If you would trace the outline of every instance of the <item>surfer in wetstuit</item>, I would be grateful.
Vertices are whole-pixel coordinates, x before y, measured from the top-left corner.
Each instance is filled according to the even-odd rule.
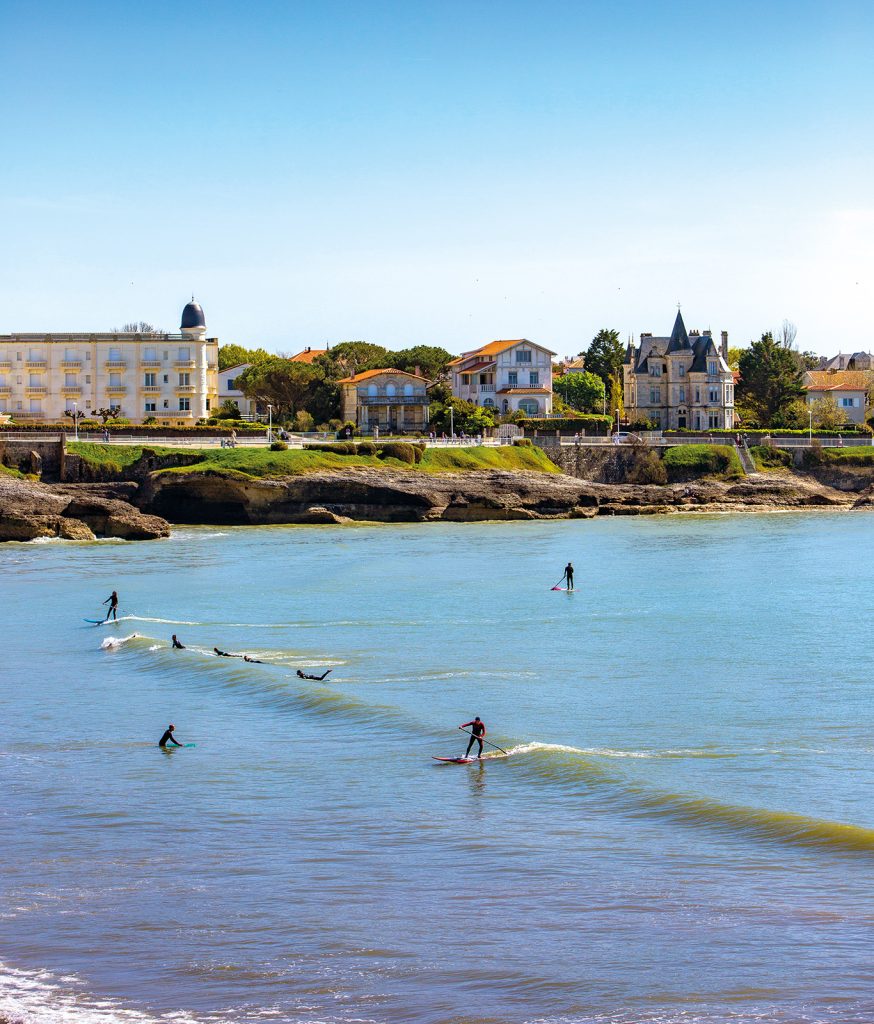
[[[483,739],[486,733],[486,725],[477,715],[473,720],[459,726],[463,731],[467,726],[471,727],[471,736],[464,756],[468,757],[475,742],[478,743],[478,752],[477,757],[482,759],[483,751]]]
[[[108,598],[101,604],[109,605],[105,621],[112,619],[117,622],[118,597],[117,592],[113,590],[109,598]]]
[[[185,649],[185,646],[180,642],[174,633],[172,636],[172,648],[177,649]]]
[[[296,674],[302,679],[320,681],[324,680],[333,669],[329,668],[321,675],[308,674],[298,669]]]
[[[568,591],[574,591],[574,569],[572,563],[569,561],[564,571],[564,578],[566,582]]]
[[[168,743],[178,747],[184,746],[177,741],[173,735],[175,727],[173,724],[169,724],[159,742],[159,747],[166,748]]]

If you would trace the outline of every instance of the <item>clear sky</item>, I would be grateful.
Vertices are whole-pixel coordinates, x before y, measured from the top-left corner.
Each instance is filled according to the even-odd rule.
[[[501,337],[528,336],[563,355],[583,349],[599,327],[668,334],[680,300],[688,328],[728,330],[731,343],[744,343],[788,317],[798,325],[798,345],[823,353],[874,347],[874,2],[647,0],[329,2],[192,2],[104,3],[1,0],[0,16],[0,331],[106,330],[139,318],[173,331],[192,291],[205,308],[209,332],[225,340],[282,351],[348,339],[364,339],[395,347],[437,343],[455,352]]]

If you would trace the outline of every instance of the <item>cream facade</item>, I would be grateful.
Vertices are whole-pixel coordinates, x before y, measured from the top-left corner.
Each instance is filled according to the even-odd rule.
[[[451,384],[453,395],[480,406],[495,409],[502,414],[519,411],[529,416],[544,416],[552,413],[552,358],[556,353],[526,339],[494,341],[477,349],[467,352],[449,364],[452,376]]]
[[[374,427],[385,433],[426,431],[429,419],[429,400],[426,389],[429,381],[418,375],[394,369],[373,369],[338,381],[341,391],[341,415],[344,420],[355,422],[360,429],[373,431]]]
[[[242,363],[218,372],[218,402],[219,408],[226,400],[234,403],[240,411],[240,415],[242,419],[254,420],[258,418],[258,409],[256,401],[246,397],[236,385],[236,378],[251,366],[251,363]]]
[[[814,402],[824,399],[831,400],[845,419],[845,423],[860,424],[865,422],[869,391],[874,385],[871,371],[853,370],[831,370],[823,371],[808,371],[803,375],[807,406],[813,406]]]
[[[679,310],[671,336],[662,338],[642,333],[639,347],[628,344],[623,369],[624,403],[628,420],[648,419],[659,429],[688,429],[692,430],[731,429],[735,426],[734,401],[734,376],[727,363],[728,333],[723,331],[719,347],[708,332],[687,332]]]
[[[218,402],[218,339],[207,338],[203,309],[193,301],[184,307],[180,333],[35,333],[0,335],[0,416],[8,414],[14,421],[64,423],[66,410],[83,412],[87,417],[100,408],[118,408],[117,415],[138,424],[152,417],[161,425],[190,425],[207,416]]]

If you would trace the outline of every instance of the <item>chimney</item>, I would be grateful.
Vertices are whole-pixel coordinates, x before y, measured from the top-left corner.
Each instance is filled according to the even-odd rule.
[[[640,338],[641,336],[641,340],[652,337],[652,333],[651,332],[647,332],[645,333],[641,333]]]
[[[414,367],[414,374],[417,376],[422,376],[420,367],[417,363]]]
[[[728,331],[721,331],[721,353],[724,360],[728,362]]]

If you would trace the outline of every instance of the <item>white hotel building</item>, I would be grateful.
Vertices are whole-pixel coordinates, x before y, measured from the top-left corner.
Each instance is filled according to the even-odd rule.
[[[0,415],[9,415],[13,421],[65,422],[65,410],[89,413],[102,408],[119,408],[117,415],[137,424],[154,417],[158,424],[167,426],[192,425],[218,405],[218,338],[207,338],[203,309],[193,300],[184,307],[179,333],[35,333],[0,335]]]

